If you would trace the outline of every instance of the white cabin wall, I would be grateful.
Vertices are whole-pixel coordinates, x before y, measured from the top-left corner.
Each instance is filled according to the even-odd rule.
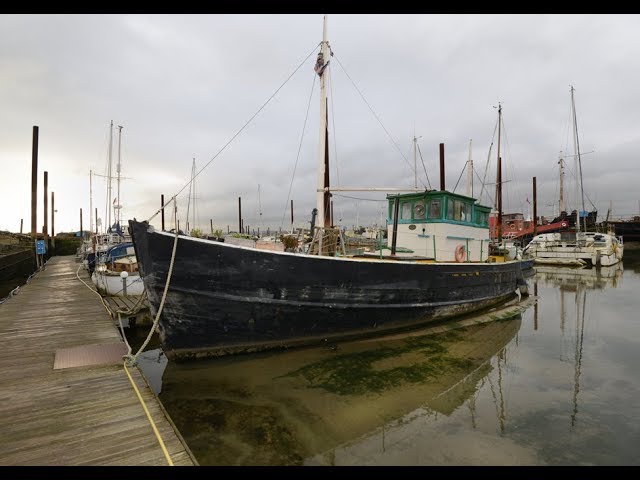
[[[467,257],[468,261],[484,261],[488,259],[489,228],[475,227],[442,222],[437,223],[415,223],[416,230],[409,230],[410,224],[398,224],[397,241],[396,246],[410,249],[414,251],[413,255],[434,258],[438,261],[449,262],[455,262],[455,251],[459,244],[467,247],[468,238],[468,248]],[[393,232],[393,225],[388,225],[388,239],[387,246],[391,248]],[[434,235],[435,237],[435,258],[434,256]]]

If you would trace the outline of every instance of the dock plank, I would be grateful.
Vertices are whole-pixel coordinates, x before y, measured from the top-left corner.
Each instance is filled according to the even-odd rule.
[[[19,293],[0,306],[0,432],[0,465],[168,465],[165,456],[134,390],[121,364],[80,366],[53,370],[56,350],[92,345],[108,345],[123,341],[111,317],[97,294],[78,280],[76,273],[91,286],[88,275],[73,256],[51,258],[44,269],[33,277],[29,284],[21,287]],[[175,465],[193,465],[197,463],[180,437],[139,370],[135,367],[128,369]]]

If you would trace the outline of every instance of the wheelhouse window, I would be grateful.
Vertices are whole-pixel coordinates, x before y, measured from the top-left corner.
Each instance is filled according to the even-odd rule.
[[[447,203],[447,219],[459,221],[471,222],[471,206],[465,202],[455,199],[449,199]]]
[[[411,220],[412,218],[412,202],[408,201],[409,202],[402,202],[401,205],[401,210],[400,219],[405,220]]]
[[[475,223],[481,226],[488,226],[488,212],[476,209],[476,218]]]
[[[414,202],[413,207],[413,218],[416,220],[424,220],[425,218],[425,204],[423,200],[419,200]]]
[[[431,219],[440,219],[441,217],[441,200],[437,199],[435,200],[431,200],[429,203],[428,214],[428,218]]]

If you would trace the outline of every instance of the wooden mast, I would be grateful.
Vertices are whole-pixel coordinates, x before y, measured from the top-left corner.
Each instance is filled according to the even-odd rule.
[[[560,166],[560,182],[559,205],[559,217],[564,210],[565,212],[564,193],[564,178],[565,174],[564,169],[564,160],[561,150],[558,163]]]
[[[121,133],[123,126],[118,125],[118,152],[117,175],[117,194],[116,199],[117,203],[112,207],[116,209],[115,218],[116,223],[120,228],[121,216],[121,204],[120,191],[121,169]]]
[[[583,180],[582,173],[580,151],[578,133],[577,120],[575,107],[574,92],[574,88],[575,87],[571,86],[571,98],[572,110],[574,133],[574,146],[579,174],[580,189],[582,210],[586,214],[584,199]],[[576,219],[577,231],[580,231],[579,220],[580,216],[580,212],[577,212]],[[584,217],[584,231],[586,231],[586,217]],[[578,204],[576,206],[578,211],[579,209]]]
[[[108,151],[108,161],[107,188],[107,210],[106,214],[108,223],[107,224],[107,233],[111,226],[112,191],[111,181],[112,177],[112,160],[113,128],[113,122],[111,119],[110,126],[109,146]]]
[[[500,151],[501,129],[501,105],[499,102],[498,109],[498,135],[497,154],[497,158],[500,159]],[[495,205],[495,209],[498,210],[498,202],[499,192],[500,186],[498,176],[498,170],[496,173],[496,184]]]
[[[467,165],[467,178],[466,195],[473,198],[473,171],[472,148],[472,139],[470,139],[469,144],[469,155]],[[416,187],[417,189],[417,184]]]
[[[501,167],[500,144],[502,116],[502,110],[500,102],[498,108],[498,135],[497,156],[498,158],[497,163],[496,196],[497,221],[496,223],[498,236],[497,236],[499,245],[502,241],[502,176]]]
[[[320,78],[320,126],[318,150],[318,171],[317,182],[318,188],[317,193],[316,204],[318,220],[318,224],[325,228],[330,227],[330,221],[328,203],[329,205],[330,192],[328,191],[329,185],[328,150],[328,135],[326,81],[326,76],[324,73],[327,66],[329,54],[329,47],[327,39],[327,16],[325,15],[323,21],[323,37],[315,68]]]

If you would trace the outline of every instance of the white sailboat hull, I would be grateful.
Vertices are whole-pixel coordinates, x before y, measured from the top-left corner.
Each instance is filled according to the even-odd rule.
[[[614,236],[605,234],[586,232],[588,233],[578,233],[577,240],[569,241],[562,239],[561,235],[556,233],[537,235],[525,249],[525,256],[534,259],[536,264],[543,263],[574,266],[581,263],[588,264],[598,267],[604,267],[614,265],[622,261],[624,249],[624,245]]]
[[[117,272],[102,272],[94,271],[92,278],[93,283],[101,294],[111,296],[134,296],[143,295],[144,287],[142,280],[138,274],[130,274],[126,279],[126,295],[124,292],[123,280]]]

